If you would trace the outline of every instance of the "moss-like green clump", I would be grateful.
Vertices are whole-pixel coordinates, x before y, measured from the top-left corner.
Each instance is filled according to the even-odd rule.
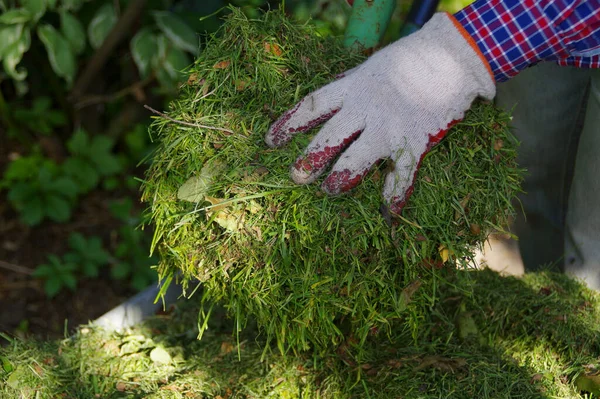
[[[415,339],[409,331],[395,331],[392,342],[384,336],[371,336],[365,346],[364,363],[358,364],[342,346],[336,354],[319,357],[308,352],[295,356],[282,356],[276,351],[266,351],[263,361],[259,361],[264,349],[264,340],[250,329],[241,334],[239,347],[231,332],[231,322],[214,316],[204,338],[198,342],[195,322],[199,306],[194,300],[180,302],[175,309],[122,333],[110,333],[92,326],[82,326],[73,337],[57,342],[35,342],[0,338],[0,397],[4,399],[23,398],[160,398],[251,399],[276,398],[299,399],[402,398],[411,399],[434,398],[472,399],[503,398],[541,399],[550,398],[582,398],[580,391],[600,393],[600,382],[597,378],[600,362],[600,295],[561,275],[542,273],[527,275],[522,279],[506,278],[487,270],[466,272],[471,275],[470,294],[452,287],[457,283],[453,277],[440,286],[440,300],[420,322]]]
[[[281,350],[332,347],[351,337],[361,343],[376,330],[390,334],[393,322],[411,316],[413,329],[419,317],[415,311],[420,305],[433,305],[441,268],[468,264],[473,247],[484,240],[489,231],[503,225],[512,212],[511,200],[519,186],[520,172],[515,163],[515,141],[507,130],[508,116],[488,104],[476,103],[463,122],[454,127],[445,140],[424,158],[415,190],[401,216],[390,221],[380,212],[384,165],[372,172],[352,194],[330,198],[319,191],[319,185],[297,186],[290,181],[288,168],[309,141],[309,134],[298,137],[284,149],[268,149],[262,139],[274,119],[311,91],[334,79],[337,74],[359,63],[364,58],[343,48],[338,41],[321,38],[310,26],[293,25],[279,12],[266,13],[261,20],[249,20],[234,9],[217,35],[212,37],[189,72],[189,78],[166,114],[152,125],[152,134],[160,143],[144,185],[144,200],[150,204],[152,222],[156,225],[154,247],[160,254],[159,275],[165,279],[180,271],[185,283],[197,278],[202,284],[205,309],[220,301],[241,328],[252,318],[269,339],[275,339]],[[210,311],[200,314],[202,326]]]

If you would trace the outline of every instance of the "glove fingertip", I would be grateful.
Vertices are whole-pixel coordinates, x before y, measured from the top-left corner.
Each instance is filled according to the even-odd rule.
[[[308,184],[313,182],[317,178],[318,174],[314,173],[298,164],[298,162],[290,168],[290,172],[292,180],[297,184]]]
[[[361,171],[352,171],[349,169],[345,169],[341,171],[334,171],[322,182],[322,188],[327,194],[334,195],[340,194],[351,190],[359,184],[369,169]]]
[[[389,201],[389,209],[392,214],[401,214],[401,213],[413,192],[414,190],[414,186],[410,186],[406,192],[403,196],[393,196]]]

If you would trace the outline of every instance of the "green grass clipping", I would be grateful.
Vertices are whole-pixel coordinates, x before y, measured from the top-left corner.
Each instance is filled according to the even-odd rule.
[[[503,228],[513,212],[511,201],[519,188],[522,174],[515,161],[517,143],[508,130],[509,117],[490,104],[477,103],[443,141],[424,158],[413,194],[401,216],[391,219],[382,214],[382,187],[387,165],[380,165],[350,194],[332,197],[321,192],[318,183],[298,187],[289,178],[289,167],[302,152],[312,135],[300,135],[283,149],[269,149],[262,138],[272,122],[306,94],[335,79],[336,75],[360,63],[365,57],[344,48],[339,40],[321,37],[312,26],[293,24],[279,11],[266,12],[260,19],[251,20],[234,8],[218,33],[210,37],[194,65],[188,69],[188,79],[164,115],[155,119],[150,132],[159,143],[142,190],[155,228],[153,247],[160,254],[159,277],[169,281],[176,275],[191,292],[196,281],[200,281],[203,307],[199,322],[201,335],[214,304],[220,303],[234,319],[237,332],[253,320],[269,341],[276,342],[281,351],[332,348],[350,339],[360,346],[372,334],[392,334],[392,326],[399,321],[415,329],[419,321],[418,310],[434,305],[437,286],[447,273],[456,273],[470,264],[474,248],[482,243],[490,231]]]

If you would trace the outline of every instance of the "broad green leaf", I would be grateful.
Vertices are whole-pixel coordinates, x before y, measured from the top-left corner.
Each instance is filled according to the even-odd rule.
[[[600,373],[591,373],[589,374],[582,374],[577,377],[575,384],[579,390],[591,393],[596,396],[600,396]]]
[[[87,244],[86,240],[81,233],[75,232],[74,232],[69,235],[68,240],[69,246],[73,249],[81,253],[85,253],[87,248]]]
[[[122,262],[114,266],[111,270],[111,278],[115,279],[116,280],[121,280],[127,277],[131,272],[131,267],[128,263],[124,262]]]
[[[109,176],[121,171],[121,164],[119,161],[118,157],[112,154],[112,148],[114,144],[113,140],[105,136],[97,136],[93,138],[89,151],[90,158],[96,167],[101,176]]]
[[[33,111],[41,113],[45,112],[49,110],[52,104],[52,100],[47,96],[39,96],[41,97],[36,97],[33,102],[32,107]]]
[[[240,227],[241,217],[241,212],[234,213],[230,213],[225,211],[218,211],[215,217],[214,221],[226,230],[232,233],[237,232],[241,226]]]
[[[77,185],[71,178],[67,177],[60,177],[52,182],[51,187],[51,191],[67,198],[72,199],[76,197],[79,192]]]
[[[0,356],[0,361],[2,364],[2,370],[3,368],[4,372],[9,373],[13,371],[14,369],[13,365],[12,364],[8,358],[4,356]]]
[[[46,0],[22,0],[22,4],[25,9],[28,10],[33,20],[33,21],[37,22],[45,13],[47,4]]]
[[[178,48],[171,47],[168,52],[163,64],[164,69],[169,75],[174,82],[178,82],[182,80],[185,76],[182,71],[190,65],[192,61],[190,59],[187,54]]]
[[[150,358],[154,363],[165,364],[169,364],[173,361],[170,355],[164,348],[160,347],[155,347],[150,353]]]
[[[38,155],[32,155],[24,157],[18,158],[9,163],[4,172],[2,179],[3,182],[11,182],[23,180],[27,180],[36,175],[38,170],[42,164],[42,158]]]
[[[108,253],[103,249],[102,243],[99,237],[90,237],[87,242],[87,255],[86,253],[87,258],[94,261],[94,262],[102,265],[108,262],[110,257]]]
[[[55,73],[66,80],[69,85],[72,84],[76,71],[76,63],[75,56],[69,44],[62,34],[56,30],[52,25],[45,24],[38,26],[37,32],[48,53],[50,63]]]
[[[51,275],[55,274],[55,271],[53,267],[47,264],[42,264],[37,266],[34,270],[32,274],[33,277],[40,278],[44,278]],[[50,256],[54,256],[56,255],[52,255]]]
[[[14,371],[10,375],[6,380],[6,385],[18,391],[26,386],[28,381],[30,381],[32,374],[31,369],[27,365],[21,364],[23,365],[18,365]]]
[[[156,68],[163,62],[167,55],[167,52],[169,48],[169,39],[163,34],[159,34],[156,41],[158,50],[157,50],[155,58],[153,60],[153,64]]]
[[[82,270],[84,276],[94,278],[98,277],[99,273],[99,265],[95,263],[91,262],[87,261],[89,262],[83,262],[81,266],[81,270]]]
[[[40,223],[44,217],[44,210],[42,200],[38,197],[34,197],[23,206],[25,207],[20,207],[21,216],[21,220],[25,223],[30,226],[36,225]]]
[[[142,76],[144,77],[148,76],[151,68],[152,58],[156,55],[158,48],[156,35],[148,28],[144,28],[135,35],[131,41],[130,45],[132,56]]]
[[[38,180],[40,190],[45,191],[52,191],[53,182],[56,170],[45,167],[43,167],[38,170],[38,175],[37,182]]]
[[[37,195],[35,186],[29,182],[17,182],[11,186],[7,196],[8,200],[17,206],[21,205],[29,200],[39,200]]]
[[[155,11],[153,15],[160,29],[170,40],[174,45],[180,49],[190,52],[195,55],[198,53],[199,47],[199,41],[195,32],[182,20],[170,12],[166,11]]]
[[[107,3],[100,8],[99,8],[88,27],[88,35],[90,43],[94,49],[98,49],[102,44],[118,20],[112,3]]]
[[[9,76],[18,81],[25,79],[27,75],[26,69],[22,68],[17,69],[17,66],[20,62],[25,52],[29,49],[31,42],[30,32],[28,28],[25,28],[22,33],[19,39],[3,50],[3,65],[4,69]]]
[[[83,27],[79,20],[66,10],[61,10],[60,15],[61,20],[61,24],[60,28],[63,35],[69,43],[75,54],[80,54],[84,50],[86,45],[86,41],[85,32]]]
[[[46,198],[46,213],[49,218],[54,221],[59,222],[64,222],[68,221],[71,216],[71,204],[67,200],[59,196],[51,195]]]
[[[113,191],[117,189],[120,185],[120,180],[113,176],[111,177],[107,177],[103,180],[102,184],[102,188],[107,191]]]
[[[199,202],[203,201],[205,196],[208,192],[215,178],[221,174],[225,168],[225,164],[218,162],[209,162],[204,163],[199,175],[191,177],[179,188],[177,195],[178,199],[191,202]]]
[[[58,6],[62,9],[71,10],[75,10],[79,9],[84,2],[89,0],[61,0],[60,2],[60,6]],[[57,2],[57,0],[49,0],[52,2]]]
[[[85,153],[89,147],[89,137],[85,131],[79,128],[70,138],[67,143],[67,147],[70,153],[74,155],[80,155]]]
[[[50,10],[54,10],[56,8],[57,0],[45,0],[47,4],[47,8]],[[68,9],[69,8],[65,6],[66,2],[63,0],[62,4],[64,8]]]
[[[93,189],[98,185],[100,177],[99,174],[93,165],[85,158],[77,156],[68,157],[62,165],[62,170],[77,183],[78,191],[81,193],[86,193]]]
[[[123,222],[128,223],[132,220],[131,212],[133,208],[133,201],[129,198],[125,198],[120,200],[111,201],[109,205],[109,209],[112,215],[116,218]]]
[[[46,293],[46,294],[49,298],[53,298],[55,296],[60,292],[63,287],[63,283],[61,279],[60,278],[55,276],[51,276],[51,277],[47,279],[44,285],[44,289]]]
[[[32,16],[30,12],[26,9],[22,8],[17,8],[19,9],[14,9],[6,12],[0,15],[0,23],[8,25],[13,24],[20,24],[25,23],[31,20]]]
[[[21,38],[24,26],[24,24],[13,24],[15,25],[0,26],[0,61],[3,57],[4,53],[6,49]]]

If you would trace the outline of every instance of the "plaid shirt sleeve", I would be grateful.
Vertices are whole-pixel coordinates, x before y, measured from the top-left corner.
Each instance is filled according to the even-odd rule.
[[[506,81],[527,67],[541,61],[555,61],[562,65],[570,65],[581,67],[600,68],[600,0],[526,0],[522,1],[506,0],[478,0],[453,15],[473,38],[491,67],[497,82]]]

